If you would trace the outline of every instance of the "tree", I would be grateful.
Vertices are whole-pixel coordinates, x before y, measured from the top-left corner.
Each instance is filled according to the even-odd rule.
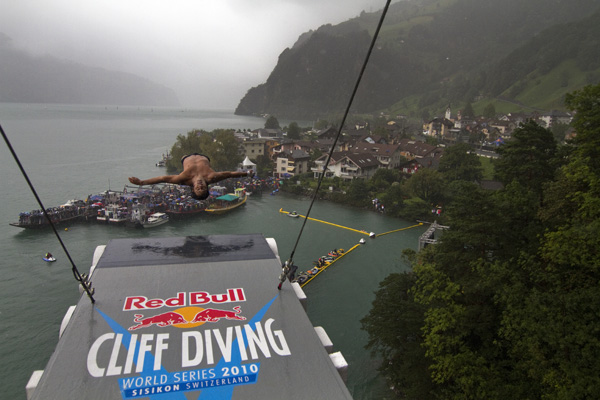
[[[445,150],[439,164],[438,171],[441,172],[448,181],[463,180],[472,182],[481,180],[483,176],[483,169],[477,155],[473,152],[471,152],[471,147],[465,143],[460,143],[449,147]]]
[[[272,176],[273,171],[274,167],[274,162],[270,159],[268,155],[264,155],[260,154],[262,155],[257,156],[255,162],[256,160],[256,167],[257,171],[256,172],[257,176],[263,177]]]
[[[467,102],[465,105],[464,109],[462,111],[462,117],[467,119],[471,119],[475,117],[475,113],[472,106],[470,102]]]
[[[267,118],[267,119],[264,126],[265,129],[279,129],[281,128],[279,122],[275,116],[271,115]]]
[[[317,159],[322,156],[323,153],[322,152],[319,148],[314,148],[311,152],[310,154],[311,162],[316,160]]]
[[[439,244],[429,247],[420,257],[420,262],[412,267],[418,278],[414,288],[416,301],[426,307],[423,331],[425,349],[431,361],[432,380],[437,383],[442,398],[455,399],[484,398],[488,399],[525,398],[529,385],[511,368],[512,362],[509,345],[502,339],[502,310],[498,305],[496,299],[506,283],[496,271],[496,264],[515,257],[514,247],[505,247],[509,240],[521,243],[521,237],[507,236],[513,229],[514,221],[523,216],[503,208],[495,192],[483,190],[473,183],[462,181],[454,181],[451,186],[453,192],[451,204],[446,207],[446,221],[450,229],[445,231]]]
[[[380,203],[385,206],[385,211],[388,215],[395,216],[399,216],[404,206],[405,188],[398,182],[392,182],[387,188],[379,197]]]
[[[487,104],[483,111],[483,116],[486,118],[490,119],[495,117],[496,115],[496,111],[495,107],[493,103],[488,103],[490,104]]]
[[[171,158],[167,163],[167,171],[170,173],[181,172],[183,168],[180,161],[180,158],[188,154],[197,153],[205,154],[210,156],[208,153],[212,150],[209,144],[212,140],[207,141],[204,135],[208,135],[207,131],[193,130],[184,135],[180,134],[177,136],[176,141],[173,145],[170,152],[171,154]]]
[[[508,287],[501,299],[505,304],[505,312],[503,321],[505,338],[513,344],[514,353],[519,355],[515,367],[525,373],[530,380],[538,384],[541,397],[549,399],[577,399],[594,398],[600,391],[600,380],[594,371],[600,370],[600,347],[598,319],[600,312],[600,272],[598,268],[600,261],[597,250],[600,246],[600,177],[589,164],[589,158],[575,155],[567,165],[561,168],[558,179],[547,187],[543,209],[540,213],[550,228],[542,236],[537,253],[524,253],[518,260],[518,270],[523,271],[513,285]]]
[[[594,398],[600,391],[600,380],[594,371],[600,370],[600,347],[598,319],[600,312],[600,277],[598,249],[600,245],[600,172],[593,157],[598,151],[600,85],[569,94],[567,104],[578,113],[573,123],[577,134],[574,149],[567,164],[559,168],[557,179],[544,186],[544,203],[539,214],[547,228],[540,241],[537,253],[522,254],[518,261],[519,270],[523,271],[514,285],[502,295],[502,301],[506,304],[504,317],[505,337],[513,343],[515,354],[519,354],[516,367],[526,373],[531,381],[538,382],[540,397],[551,399],[575,399]]]
[[[443,175],[434,169],[430,168],[421,168],[408,179],[407,184],[408,189],[416,196],[430,204],[436,205],[443,199],[444,183]]]
[[[370,203],[370,196],[367,182],[362,179],[354,179],[351,184],[346,194],[346,200],[348,204],[353,206],[360,207],[367,207]]]
[[[496,176],[502,183],[507,184],[514,180],[541,195],[543,184],[553,178],[556,168],[555,156],[557,149],[556,142],[551,131],[530,120],[514,131],[511,140],[499,147],[497,151],[501,157],[495,162]]]
[[[600,170],[600,84],[593,86],[587,86],[581,90],[566,95],[565,102],[570,111],[576,111],[571,124],[578,134],[573,138],[573,143],[577,146],[579,155],[589,158],[590,165],[595,171]]]
[[[291,122],[288,127],[287,133],[287,137],[290,139],[300,139],[301,130],[297,122]]]
[[[565,142],[565,137],[568,130],[570,126],[569,124],[559,123],[554,123],[550,128],[553,134],[554,138],[557,143],[557,144],[561,144]]]
[[[403,398],[422,399],[429,399],[431,390],[433,385],[429,376],[428,369],[429,363],[426,358],[421,330],[423,323],[425,308],[414,301],[411,288],[414,284],[416,276],[411,273],[394,273],[385,278],[380,284],[370,311],[361,321],[362,327],[369,335],[369,340],[366,347],[382,357],[379,370],[388,378],[388,382]],[[402,318],[396,317],[402,314]]]
[[[211,155],[211,166],[216,170],[236,170],[243,158],[239,151],[239,145],[233,130],[218,129],[212,132],[215,136],[214,143],[214,151]]]
[[[195,153],[199,153],[208,156],[211,160],[211,166],[216,170],[233,170],[237,169],[238,165],[242,160],[242,156],[238,152],[238,143],[232,130],[217,129],[209,133],[201,130],[195,130],[188,132],[185,136],[180,134],[171,149],[172,158],[167,163],[167,170],[169,173],[182,172],[182,166],[180,160],[184,155]]]
[[[372,187],[376,190],[384,190],[390,186],[395,182],[399,182],[400,178],[399,171],[394,169],[380,168],[375,171],[375,173],[369,181]]]

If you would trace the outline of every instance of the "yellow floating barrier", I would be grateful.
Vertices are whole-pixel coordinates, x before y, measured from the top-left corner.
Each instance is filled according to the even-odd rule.
[[[406,230],[420,226],[424,225],[422,224],[424,223],[420,223],[415,225],[391,231],[375,235],[377,237],[385,235],[392,233],[401,231]]]
[[[362,234],[369,236],[369,233],[364,231],[365,230],[359,230],[332,223],[325,221],[309,217],[308,218],[305,216],[298,214],[300,217],[309,219],[310,220],[322,223],[341,228],[356,232]],[[290,214],[290,212],[282,210],[282,207],[279,211],[280,213],[289,214]]]

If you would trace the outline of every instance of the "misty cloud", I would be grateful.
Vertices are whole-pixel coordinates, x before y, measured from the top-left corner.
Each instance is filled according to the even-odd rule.
[[[192,107],[219,108],[234,108],[249,88],[264,82],[276,64],[278,55],[287,47],[291,47],[301,33],[328,23],[335,24],[359,15],[361,11],[374,12],[383,8],[385,0],[210,0],[206,1],[192,0],[106,0],[99,2],[68,0],[39,1],[33,0],[3,1],[0,7],[0,30],[11,38],[14,45],[37,55],[48,54],[83,64],[132,73],[172,88],[176,91],[182,104]]]

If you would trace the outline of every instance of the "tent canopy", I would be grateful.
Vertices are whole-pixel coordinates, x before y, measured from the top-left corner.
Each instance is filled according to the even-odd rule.
[[[236,196],[231,194],[225,194],[227,195],[220,196],[215,199],[219,200],[232,201],[237,200],[240,198]]]
[[[247,155],[246,158],[243,160],[242,165],[245,167],[252,167],[257,165],[251,161]]]

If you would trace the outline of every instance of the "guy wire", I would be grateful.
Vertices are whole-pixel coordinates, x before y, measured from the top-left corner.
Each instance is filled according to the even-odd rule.
[[[10,151],[22,174],[30,188],[40,207],[45,217],[48,221],[53,231],[70,262],[72,266],[72,271],[75,278],[82,286],[86,292],[92,303],[96,303],[93,297],[93,290],[90,289],[88,281],[80,274],[68,250],[62,240],[55,226],[47,212],[42,202],[21,163],[8,138],[0,123],[0,131]]]
[[[374,34],[369,48],[350,98],[334,141],[331,147],[322,172],[319,178],[317,186],[302,225],[294,246],[288,261],[289,265],[292,265],[293,257],[307,221],[325,175],[336,145],[340,136],[350,109],[359,86],[373,49],[389,7],[391,0],[387,0],[379,21],[378,25]]]

